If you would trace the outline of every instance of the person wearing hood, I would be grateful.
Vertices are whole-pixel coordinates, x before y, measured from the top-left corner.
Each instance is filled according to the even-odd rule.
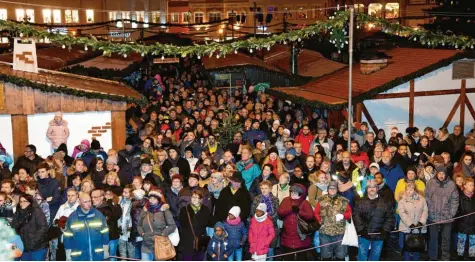
[[[59,182],[55,179],[50,177],[50,173],[51,171],[48,164],[44,162],[39,165],[37,173],[38,190],[43,199],[45,199],[49,206],[50,212],[50,221],[48,221],[48,224],[51,224],[59,208],[61,199],[61,195]]]
[[[234,250],[230,248],[229,244],[228,234],[223,223],[217,222],[214,228],[214,232],[212,237],[208,244],[207,251],[208,256],[211,257],[211,261],[226,261],[230,257]]]
[[[359,245],[358,250],[358,261],[379,261],[383,245],[384,240],[387,239],[391,231],[395,225],[395,217],[392,197],[388,199],[380,196],[378,192],[378,186],[375,180],[369,180],[367,186],[367,191],[363,198],[356,201],[353,214],[353,220],[355,228],[359,236],[358,241]]]
[[[448,178],[446,168],[442,166],[437,168],[435,177],[427,182],[425,192],[425,196],[427,200],[429,213],[428,220],[428,224],[444,221],[452,221],[456,214],[459,206],[459,195],[457,187],[453,181]],[[442,238],[441,246],[442,254],[441,260],[450,261],[450,242],[452,223],[443,223],[441,224],[436,224],[429,227],[429,243],[428,248],[429,258],[433,260],[438,260],[439,242],[439,231],[441,232]]]
[[[24,251],[21,257],[21,261],[45,261],[47,253],[48,242],[47,239],[48,223],[44,214],[33,197],[29,195],[22,195],[19,199],[19,203],[12,221],[12,226],[17,232],[19,234],[24,245]]]
[[[331,181],[328,186],[328,193],[319,197],[315,207],[314,213],[316,218],[321,225],[319,232],[320,240],[320,245],[324,245],[321,249],[321,254],[322,260],[336,261],[340,260],[343,261],[347,254],[347,250],[346,246],[340,244],[326,245],[330,243],[342,240],[345,232],[346,222],[351,220],[352,213],[349,200],[338,194],[338,183],[335,181]]]
[[[252,148],[249,146],[242,146],[241,149],[241,160],[236,164],[237,168],[238,171],[242,174],[242,178],[244,179],[246,189],[249,190],[255,178],[259,176],[261,172],[259,167],[254,161],[252,157]]]
[[[24,151],[24,155],[17,158],[13,167],[12,172],[14,174],[18,174],[19,169],[21,168],[25,168],[29,170],[30,174],[34,174],[37,170],[38,165],[42,162],[44,161],[44,159],[37,155],[36,152],[36,146],[30,144],[26,146]]]
[[[162,182],[159,176],[155,175],[152,171],[153,171],[153,167],[151,161],[151,159],[147,157],[141,160],[140,175],[142,178],[144,183],[147,181],[151,183],[153,185],[157,187],[161,187],[163,183]]]
[[[70,156],[74,159],[76,159],[82,157],[82,155],[90,150],[90,143],[87,139],[83,139],[80,144],[74,147],[73,154]]]
[[[66,166],[69,166],[73,164],[74,158],[68,155],[68,149],[66,143],[63,143],[59,145],[58,149],[57,149],[55,154],[63,152],[64,154],[64,155],[63,159]]]
[[[244,185],[244,180],[242,175],[239,171],[235,171],[232,177],[229,177],[230,181],[229,185],[222,190],[218,199],[215,209],[214,217],[215,217],[217,221],[224,221],[228,215],[228,211],[234,206],[239,206],[241,210],[240,217],[243,222],[249,217],[250,211],[251,201],[250,195],[248,191]]]
[[[313,134],[312,134],[308,125],[304,125],[300,131],[300,132],[295,138],[295,142],[297,142],[301,143],[302,147],[302,152],[305,154],[309,155],[310,149],[310,145],[311,145],[314,138]]]
[[[284,166],[284,170],[292,176],[295,168],[298,165],[300,165],[300,161],[299,160],[296,156],[296,150],[292,147],[288,149],[287,148],[285,155]]]
[[[458,242],[457,247],[458,260],[468,260],[467,258],[473,261],[475,257],[475,251],[473,248],[475,244],[475,220],[471,215],[467,216],[465,215],[471,214],[475,212],[474,182],[474,178],[465,178],[464,183],[463,191],[460,195],[460,203],[458,211],[456,216],[464,216],[457,221],[456,226],[457,238]],[[468,243],[469,248],[466,247]],[[468,250],[467,255],[466,253],[467,248]]]
[[[229,255],[228,260],[231,261],[242,261],[243,248],[245,244],[248,237],[248,231],[246,227],[240,217],[241,209],[237,206],[233,206],[229,211],[228,217],[224,223],[224,228],[228,234],[229,247],[232,251],[231,255]]]
[[[261,203],[257,206],[255,214],[251,219],[249,230],[249,251],[254,261],[266,261],[267,255],[269,251],[269,247],[276,235],[277,235],[272,221],[267,214],[267,206],[265,203]]]
[[[225,186],[225,182],[223,174],[220,172],[215,172],[211,174],[211,177],[209,182],[207,186],[207,188],[211,196],[212,207],[214,207],[219,198],[220,194],[222,190]],[[213,215],[214,213],[214,208],[211,210]]]
[[[398,181],[396,187],[394,194],[396,202],[399,202],[403,197],[405,193],[405,190],[407,183],[414,183],[416,192],[422,196],[424,196],[425,188],[426,187],[423,181],[419,180],[417,176],[417,170],[414,166],[410,166],[407,170],[406,176]]]
[[[137,230],[139,234],[143,239],[141,250],[141,258],[145,261],[154,261],[154,236],[168,236],[174,232],[176,228],[176,225],[171,212],[165,205],[166,203],[163,194],[158,190],[151,190],[148,195],[149,202],[146,207],[146,211],[142,212],[139,218],[137,226]]]
[[[178,173],[183,176],[184,180],[187,181],[189,176],[191,172],[189,163],[186,159],[182,158],[179,154],[180,152],[178,148],[174,146],[171,146],[168,150],[168,158],[163,164],[162,168],[164,176],[165,181],[169,184],[170,184],[170,170],[173,168],[178,168]]]
[[[288,174],[290,175],[290,185],[299,184],[303,185],[306,189],[307,188],[310,186],[310,183],[305,174],[302,167],[299,165],[297,165],[294,169],[294,174],[292,175]],[[318,170],[317,168],[316,170]]]
[[[265,164],[262,168],[262,174],[255,179],[254,180],[249,192],[251,194],[251,198],[253,198],[258,195],[261,194],[260,187],[261,182],[268,180],[269,181],[274,185],[278,183],[278,181],[272,171],[273,171],[273,166],[270,164]]]
[[[62,118],[62,113],[58,111],[55,115],[54,119],[49,122],[49,127],[46,133],[46,135],[51,142],[51,147],[54,151],[55,150],[59,147],[60,144],[65,143],[66,143],[70,133],[69,130],[68,126],[68,122]]]
[[[105,201],[105,192],[101,189],[97,189],[91,192],[92,202],[93,206],[105,216],[109,231],[109,254],[112,256],[116,256],[118,244],[118,241],[120,236],[119,232],[118,221],[122,215],[122,210],[120,206],[114,205],[112,201]],[[112,262],[117,260],[115,258],[111,258]]]
[[[277,211],[278,215],[283,221],[283,225],[280,244],[281,244],[281,252],[285,253],[298,252],[285,256],[282,259],[287,261],[294,260],[307,260],[306,252],[299,252],[298,251],[310,247],[311,243],[311,237],[300,232],[298,225],[298,220],[297,216],[306,221],[311,221],[315,220],[312,207],[306,199],[306,188],[300,184],[294,184],[290,190],[290,196],[285,198],[280,205]]]

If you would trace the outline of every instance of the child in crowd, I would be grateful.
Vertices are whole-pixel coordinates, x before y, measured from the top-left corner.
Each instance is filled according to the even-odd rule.
[[[229,246],[228,235],[224,227],[223,223],[217,222],[214,228],[214,234],[210,241],[208,245],[207,252],[208,256],[210,256],[212,261],[220,261],[227,260],[233,251]]]
[[[268,253],[270,244],[275,236],[275,232],[273,223],[271,219],[267,216],[267,205],[264,203],[260,203],[257,208],[255,214],[251,220],[249,232],[249,242],[250,246],[249,250],[252,256],[252,259],[256,261],[265,261]]]
[[[135,247],[132,242],[130,236],[131,231],[132,227],[132,220],[131,216],[132,202],[131,197],[133,189],[131,185],[126,185],[124,189],[121,197],[119,201],[119,204],[122,210],[122,215],[119,221],[119,226],[121,234],[119,238],[118,248],[120,253],[122,257],[135,258]]]
[[[248,235],[248,231],[246,227],[240,217],[241,210],[239,206],[233,206],[230,210],[226,221],[224,224],[224,228],[228,234],[229,248],[233,251],[227,260],[231,261],[242,261],[243,246],[245,245]]]

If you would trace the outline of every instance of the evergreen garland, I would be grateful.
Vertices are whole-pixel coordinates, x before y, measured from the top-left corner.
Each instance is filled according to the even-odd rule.
[[[69,67],[64,68],[59,71],[73,74],[91,77],[105,79],[109,80],[113,80],[117,78],[122,78],[131,74],[135,71],[140,67],[140,63],[135,62],[122,69],[113,69],[109,68],[103,69],[95,67],[85,67],[82,65],[76,65]]]

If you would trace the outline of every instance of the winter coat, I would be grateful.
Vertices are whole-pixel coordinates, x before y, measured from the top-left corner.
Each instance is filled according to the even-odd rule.
[[[457,190],[457,187],[453,181],[451,181],[446,175],[446,178],[443,182],[436,178],[431,179],[427,182],[425,192],[425,199],[426,197],[429,213],[429,221],[434,222],[438,222],[442,220],[446,220],[451,219],[455,216],[458,209],[459,203],[459,194]]]
[[[203,193],[203,199],[202,204],[207,207],[210,211],[211,209],[211,197],[207,188],[201,188],[197,186],[192,188],[190,187],[185,187],[180,190],[179,195],[179,204],[178,206],[179,210],[191,203],[192,192],[195,188],[196,189],[200,188]]]
[[[105,176],[107,173],[108,172],[104,169],[100,171],[94,170],[93,170],[89,175],[94,184],[94,187],[97,189],[103,189],[104,187],[103,181],[104,181]]]
[[[396,187],[394,194],[395,198],[396,201],[400,201],[403,197],[404,196],[407,183],[407,178],[403,178],[398,181]],[[416,179],[414,182],[416,190],[421,196],[424,196],[425,194],[425,190],[426,186],[422,180]]]
[[[19,204],[17,207],[14,217],[13,216],[12,226],[20,236],[22,241],[24,245],[24,252],[31,252],[40,250],[48,247],[47,235],[48,229],[48,224],[45,216],[43,212],[34,200],[34,203],[32,203],[25,209],[21,209]]]
[[[59,220],[62,217],[69,217],[75,210],[76,212],[78,205],[79,207],[79,203],[78,201],[72,206],[70,206],[69,203],[65,203],[60,206],[57,212],[55,218],[54,216],[53,221]]]
[[[261,171],[259,167],[254,161],[252,158],[245,163],[242,161],[237,162],[237,170],[242,173],[242,177],[244,180],[245,185],[248,191],[250,188],[255,178],[256,179],[261,173]]]
[[[309,155],[313,155],[317,152],[314,152],[314,147],[317,145],[319,145],[323,147],[325,152],[324,152],[326,156],[331,160],[332,150],[334,146],[334,142],[331,139],[327,138],[326,138],[322,141],[319,140],[318,136],[316,136],[315,140],[313,140],[310,146]]]
[[[142,241],[142,239],[138,233],[137,227],[140,216],[146,203],[146,199],[137,200],[139,199],[134,199],[132,202],[131,214],[132,226],[130,234],[130,241],[135,242],[133,243]],[[139,238],[139,240],[136,239]]]
[[[122,215],[122,209],[117,205],[113,205],[111,201],[106,201],[104,200],[101,205],[97,206],[96,209],[100,211],[104,216],[106,220],[108,228],[109,228],[109,238],[110,240],[114,240],[119,239],[120,235],[119,232],[118,221]]]
[[[314,137],[310,131],[306,136],[303,132],[303,130],[301,130],[299,134],[295,138],[295,142],[297,142],[301,143],[302,147],[302,152],[308,155],[310,151],[310,146],[314,138]]]
[[[170,211],[171,211],[173,216],[176,222],[178,220],[179,210],[180,212],[180,208],[179,206],[180,202],[179,191],[178,194],[177,194],[172,191],[171,187],[168,187],[165,191],[165,195],[167,202],[168,203],[170,207]]]
[[[405,177],[405,175],[403,171],[399,165],[391,163],[390,165],[386,165],[382,162],[378,165],[380,165],[380,171],[383,175],[384,176],[386,185],[394,192],[396,187],[397,183],[400,179]]]
[[[248,219],[250,212],[251,200],[250,195],[246,188],[242,186],[233,194],[231,190],[231,186],[226,186],[228,187],[223,188],[221,192],[215,207],[215,212],[214,216],[217,221],[225,221],[228,215],[229,210],[234,206],[239,206],[241,210],[240,217],[242,221],[246,221]]]
[[[109,243],[109,230],[105,218],[99,210],[92,208],[85,214],[79,205],[77,210],[70,215],[67,221],[65,230],[63,234],[64,244],[65,249],[71,249],[71,259],[74,261],[100,261],[104,260],[103,246],[110,244]]]
[[[35,153],[35,157],[32,161],[24,156],[22,156],[18,157],[13,167],[12,172],[14,174],[18,174],[19,169],[21,168],[25,168],[29,170],[29,174],[32,175],[37,172],[37,167],[38,167],[40,163],[44,161],[45,160],[36,154]]]
[[[215,235],[212,236],[207,248],[207,253],[210,258],[211,256],[211,261],[227,261],[227,258],[233,253],[234,249],[230,248],[228,235],[225,229],[224,229],[224,225],[220,222],[218,222],[215,226],[214,228],[219,227],[220,227],[224,230],[222,237],[218,237]],[[215,257],[213,259],[212,256],[214,253]]]
[[[249,239],[248,237],[250,247],[249,248],[249,252],[252,254],[263,255],[268,253],[270,244],[276,235],[272,220],[268,217],[262,222],[258,222],[254,216],[251,219],[249,231]]]
[[[370,165],[369,158],[366,152],[360,150],[355,154],[351,154],[351,161],[354,163],[356,163],[360,161],[363,161],[366,167],[370,167],[368,166]]]
[[[428,209],[426,199],[422,196],[416,192],[414,196],[409,198],[405,195],[398,203],[398,211],[400,218],[399,230],[403,230],[404,233],[410,233],[411,230],[409,229],[410,225],[417,225],[419,222],[423,224],[427,224],[428,213]],[[421,233],[426,233],[427,229],[425,227],[421,229]],[[420,232],[418,231],[413,233]]]
[[[327,194],[320,197],[315,207],[314,213],[316,218],[321,225],[320,233],[331,236],[343,235],[345,233],[346,221],[344,220],[351,220],[351,208],[349,204],[349,200],[341,196],[337,195],[332,197]],[[341,214],[345,217],[341,220],[336,222],[336,215]]]
[[[449,143],[449,152],[451,156],[451,161],[454,162],[458,162],[465,151],[465,141],[466,139],[462,133],[458,137],[454,134],[450,134],[448,139]]]
[[[278,226],[277,222],[279,218],[277,211],[279,207],[279,199],[272,195],[270,195],[272,206],[272,207],[267,206],[268,210],[267,213],[268,217],[272,220],[274,226],[275,232],[278,232]],[[254,198],[251,208],[250,217],[254,216],[258,205],[261,203],[265,203],[265,200],[264,200],[262,195],[259,195]],[[270,247],[273,248],[277,247],[278,239],[278,235],[276,235],[271,244]],[[273,214],[269,213],[271,207],[273,211]]]
[[[50,221],[47,222],[51,225],[52,220],[55,216],[59,208],[61,199],[61,191],[60,187],[59,182],[55,179],[49,177],[45,179],[39,179],[37,180],[38,184],[38,189],[42,198],[46,200],[48,197],[52,197],[52,200],[48,202],[50,213]]]
[[[284,189],[286,190],[282,190],[281,186],[278,184],[277,184],[272,187],[272,194],[279,199],[279,206],[285,198],[290,196],[290,185],[289,185]]]
[[[183,177],[184,181],[188,181],[188,178],[191,172],[190,167],[190,166],[187,160],[181,157],[180,157],[176,163],[176,165],[175,165],[168,159],[165,160],[162,166],[163,173],[163,177],[164,177],[168,184],[171,184],[171,181],[169,173],[172,168],[177,166],[179,170],[179,174]]]
[[[253,198],[258,195],[261,194],[260,185],[260,183],[264,181],[262,174],[255,179],[254,180],[250,189],[249,192],[251,196],[251,198]],[[271,173],[267,179],[264,180],[269,180],[272,184],[273,185],[277,184],[278,182],[274,174]]]
[[[193,246],[194,236],[189,222],[188,215],[189,214],[192,226],[196,237],[205,236],[206,234],[206,227],[214,227],[214,221],[211,215],[210,211],[207,207],[202,205],[196,214],[190,205],[187,205],[180,210],[179,220],[181,228],[181,236],[187,236],[181,238],[179,247],[181,251],[184,255],[191,254],[193,253]]]
[[[315,220],[312,207],[309,202],[305,200],[306,196],[306,189],[301,185],[299,185],[304,192],[299,199],[295,200],[291,199],[291,197],[288,197],[283,200],[277,212],[279,216],[283,221],[283,225],[280,242],[281,246],[294,249],[304,248],[308,248],[311,244],[311,236],[306,236],[302,240],[298,231],[298,225],[297,214],[293,212],[292,206],[296,206],[300,208],[299,209],[298,216],[306,221],[310,221]]]
[[[49,123],[49,127],[46,134],[48,138],[51,142],[51,145],[52,149],[56,149],[60,146],[59,145],[63,143],[67,143],[67,138],[68,138],[70,134],[68,126],[68,122],[65,120],[60,121],[59,123],[53,120],[52,119]]]
[[[154,236],[167,236],[175,231],[176,227],[172,214],[169,209],[164,211],[159,211],[153,214],[147,211],[143,211],[140,216],[138,222],[137,228],[139,235],[143,236],[142,248],[141,253],[154,253]],[[148,215],[149,220],[146,219]],[[153,233],[151,228],[151,227],[153,228]]]
[[[226,231],[228,235],[229,247],[233,250],[238,249],[245,245],[246,242],[248,238],[248,230],[242,221],[236,225],[232,225],[227,222],[224,223],[224,228]]]
[[[459,233],[470,235],[475,235],[475,220],[472,215],[470,216],[466,216],[457,220],[455,224],[456,226],[456,231]],[[457,216],[460,216],[469,214],[475,212],[475,196],[473,195],[469,197],[463,193],[461,193],[460,198],[460,203],[458,209]]]
[[[141,153],[140,150],[134,147],[133,151],[128,151],[124,149],[119,151],[118,153],[131,167],[132,173],[133,171],[132,177],[140,174],[140,168],[141,162],[140,157]]]
[[[382,234],[368,235],[368,233],[381,233],[382,231],[389,232],[393,230],[395,223],[395,215],[392,198],[387,199],[379,196],[374,199],[370,199],[366,194],[364,197],[356,201],[353,214],[353,221],[357,233],[366,239],[375,240],[384,240],[384,236]]]

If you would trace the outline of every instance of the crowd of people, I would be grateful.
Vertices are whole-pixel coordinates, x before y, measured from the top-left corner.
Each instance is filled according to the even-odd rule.
[[[328,128],[324,111],[275,99],[268,94],[243,90],[215,90],[210,87],[204,71],[189,59],[179,66],[167,66],[160,68],[155,76],[141,79],[137,88],[151,100],[147,106],[130,105],[126,113],[128,134],[124,147],[103,151],[99,140],[84,140],[70,152],[64,143],[53,154],[44,158],[36,154],[35,145],[26,145],[24,155],[13,161],[0,145],[0,214],[16,232],[17,238],[11,240],[14,260],[114,260],[124,258],[155,260],[156,236],[179,237],[175,259],[189,261],[216,260],[342,260],[379,261],[384,246],[393,244],[391,252],[402,252],[405,261],[418,261],[422,253],[407,249],[408,236],[420,234],[427,237],[426,248],[430,260],[475,259],[475,222],[474,175],[475,130],[462,135],[461,126],[455,126],[451,135],[445,127],[438,129],[409,127],[405,130],[391,129],[387,137],[383,129],[370,133],[367,123],[354,123],[350,133],[345,125],[335,128]],[[241,127],[229,142],[223,143],[222,130],[224,121],[229,119]],[[340,244],[348,227],[353,224],[358,235],[358,248]],[[310,224],[317,225],[318,230],[310,230]]]

